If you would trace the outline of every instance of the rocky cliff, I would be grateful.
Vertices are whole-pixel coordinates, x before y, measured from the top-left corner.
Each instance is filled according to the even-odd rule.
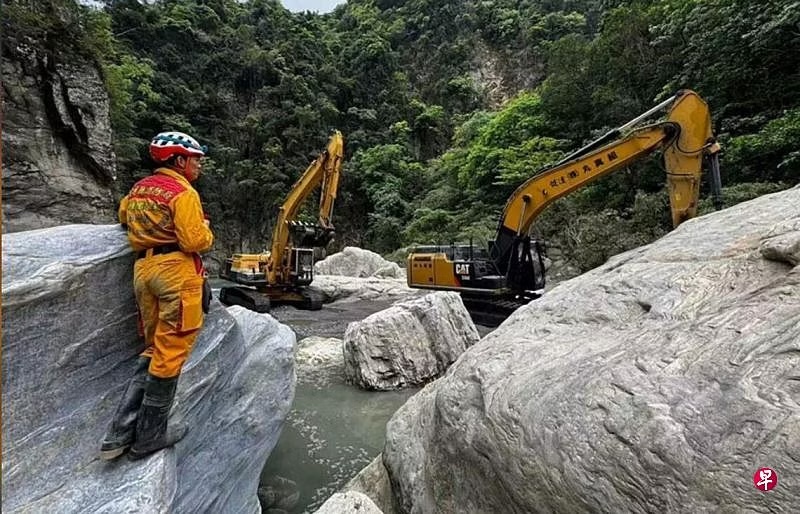
[[[3,160],[3,232],[16,232],[71,223],[112,223],[115,219],[114,179],[116,174],[109,114],[109,100],[98,66],[91,61],[45,51],[33,42],[4,37],[2,47],[3,124],[2,128]]]

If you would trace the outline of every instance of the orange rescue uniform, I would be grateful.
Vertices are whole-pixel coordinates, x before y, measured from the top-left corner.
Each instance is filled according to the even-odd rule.
[[[213,234],[205,221],[199,195],[182,174],[167,168],[159,168],[151,175],[137,182],[121,203],[119,210],[119,220],[127,229],[128,240],[137,257],[134,268],[134,288],[145,340],[145,349],[141,356],[151,357],[149,373],[162,379],[178,376],[203,323],[202,294],[204,271],[199,252],[207,251],[213,244]],[[176,244],[181,250],[167,253],[154,253],[152,249]]]

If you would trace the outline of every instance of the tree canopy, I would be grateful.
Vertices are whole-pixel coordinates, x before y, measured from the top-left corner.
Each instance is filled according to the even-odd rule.
[[[630,119],[681,88],[696,89],[711,106],[715,131],[723,147],[723,176],[727,204],[800,182],[800,8],[796,0],[630,0],[457,0],[351,0],[325,15],[289,12],[276,0],[106,0],[100,9],[81,6],[70,0],[11,1],[3,9],[3,30],[38,41],[47,52],[74,52],[100,62],[110,96],[122,191],[148,170],[143,158],[148,138],[164,129],[188,131],[213,149],[199,186],[219,234],[219,250],[253,251],[265,247],[276,212],[290,186],[324,145],[332,129],[340,129],[346,137],[346,165],[335,218],[339,244],[358,244],[385,254],[409,244],[491,237],[506,198],[520,182],[599,134]],[[670,228],[663,173],[653,158],[589,186],[544,213],[536,230],[562,248],[579,269],[589,269],[613,253],[650,241]]]

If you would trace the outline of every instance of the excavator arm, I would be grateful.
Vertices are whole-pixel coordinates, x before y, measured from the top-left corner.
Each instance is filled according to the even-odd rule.
[[[341,132],[335,131],[331,137],[325,150],[308,167],[294,184],[279,210],[272,236],[269,251],[258,254],[234,254],[226,260],[219,276],[240,285],[223,287],[220,291],[220,301],[227,305],[240,305],[257,312],[268,312],[274,303],[286,303],[313,310],[321,308],[323,298],[309,287],[313,279],[314,249],[326,246],[333,236],[332,213],[338,188],[344,152],[344,141]],[[300,209],[309,196],[319,186],[321,186],[318,223],[305,223],[297,220]]]
[[[280,207],[271,243],[270,258],[267,265],[267,284],[287,283],[291,269],[288,252],[291,242],[291,234],[293,227],[298,237],[300,246],[316,246],[322,243],[323,234],[319,234],[320,230],[330,233],[333,228],[331,221],[334,201],[337,193],[344,148],[343,136],[339,131],[335,131],[323,153],[311,163],[294,185],[286,199]],[[313,190],[321,185],[319,217],[319,228],[295,223],[298,211]]]
[[[716,206],[721,188],[717,156],[720,148],[712,136],[710,113],[706,104],[694,91],[682,90],[672,97],[571,154],[559,162],[521,184],[508,199],[499,222],[496,237],[485,250],[468,245],[428,246],[415,248],[407,259],[408,286],[417,288],[458,291],[476,321],[491,324],[501,321],[520,305],[538,297],[544,288],[544,261],[537,242],[531,240],[529,233],[531,226],[544,209],[553,202],[660,149],[664,156],[672,219],[675,226],[696,215],[703,161],[708,156],[710,160]],[[665,120],[645,126],[639,124],[667,107],[669,112]]]
[[[322,182],[319,212],[319,222],[320,226],[331,229],[334,227],[331,222],[334,204],[338,189],[341,171],[341,165],[344,153],[343,140],[341,133],[337,131],[331,139],[328,146],[327,151],[329,158],[325,160]]]
[[[704,155],[716,155],[719,149],[712,136],[710,114],[706,103],[693,91],[683,90],[670,99],[574,153],[547,170],[534,176],[518,187],[508,200],[500,220],[493,250],[493,256],[501,272],[506,273],[518,240],[526,235],[534,221],[547,206],[598,179],[625,167],[663,147],[672,217],[674,227],[696,215]],[[671,105],[666,121],[634,129],[626,134],[625,130],[667,105]]]

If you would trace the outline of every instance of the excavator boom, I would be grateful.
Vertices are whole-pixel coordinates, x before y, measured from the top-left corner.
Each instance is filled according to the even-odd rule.
[[[683,90],[670,100],[671,107],[666,121],[635,129],[626,135],[622,135],[629,123],[605,135],[597,141],[603,142],[616,137],[616,141],[597,148],[594,142],[551,168],[530,178],[516,189],[507,202],[500,220],[494,247],[494,256],[502,273],[506,272],[515,240],[527,234],[534,221],[547,206],[596,180],[621,169],[663,147],[672,216],[674,226],[696,215],[703,157],[713,144],[710,115],[706,103],[693,91]]]
[[[530,227],[547,206],[598,179],[621,169],[659,149],[663,149],[672,217],[674,227],[696,215],[703,161],[706,156],[712,156],[712,170],[718,185],[718,166],[716,159],[719,148],[712,136],[710,113],[706,104],[694,91],[682,90],[673,97],[568,156],[548,169],[535,175],[520,185],[508,199],[499,222],[496,236],[488,247],[488,257],[476,257],[471,244],[467,253],[464,246],[447,251],[441,247],[423,248],[410,254],[407,261],[408,286],[413,287],[460,291],[466,302],[478,303],[483,298],[502,298],[507,306],[509,297],[519,305],[539,296],[544,287],[544,266],[541,254],[529,236]],[[664,121],[644,126],[636,125],[668,106],[668,115]]]
[[[332,234],[331,216],[337,191],[344,150],[342,134],[336,130],[331,137],[325,151],[312,162],[292,187],[286,199],[280,207],[272,238],[270,256],[266,274],[268,284],[273,285],[287,282],[293,270],[286,260],[286,252],[290,247],[290,233],[294,227],[296,233],[302,232],[298,246],[324,246],[331,240],[326,233]],[[295,223],[300,208],[314,189],[322,184],[320,197],[319,226],[315,227]]]

